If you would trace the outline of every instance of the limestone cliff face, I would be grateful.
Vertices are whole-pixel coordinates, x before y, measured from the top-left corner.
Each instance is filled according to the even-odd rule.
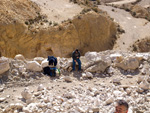
[[[40,30],[39,32],[35,33],[34,33],[27,29],[27,28],[24,24],[20,23],[6,24],[1,24],[0,27],[0,53],[4,56],[9,57],[13,57],[17,54],[22,54],[26,57],[28,58],[32,58],[38,56],[46,57],[49,55],[53,55],[63,57],[67,57],[71,56],[72,51],[77,48],[81,51],[82,55],[86,52],[89,51],[101,51],[113,48],[113,44],[116,38],[116,27],[114,23],[109,19],[103,15],[99,15],[93,12],[90,12],[74,19],[73,19],[71,24],[65,25],[62,26],[61,29],[57,28],[50,28],[46,30]]]

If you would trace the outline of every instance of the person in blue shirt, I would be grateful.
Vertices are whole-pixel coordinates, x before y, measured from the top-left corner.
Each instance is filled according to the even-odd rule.
[[[80,56],[80,52],[77,48],[74,52],[73,50],[72,56],[73,62],[73,68],[72,66],[73,70],[74,71],[75,71],[75,67],[76,63],[78,63],[78,67],[79,65],[78,70],[79,72],[81,69],[81,65]]]

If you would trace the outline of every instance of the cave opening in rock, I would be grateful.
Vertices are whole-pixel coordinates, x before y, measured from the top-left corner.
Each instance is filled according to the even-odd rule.
[[[52,56],[53,54],[53,52],[51,48],[47,48],[46,51],[47,56]]]

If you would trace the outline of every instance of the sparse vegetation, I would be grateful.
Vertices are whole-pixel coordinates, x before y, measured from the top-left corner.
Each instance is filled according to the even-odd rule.
[[[84,8],[81,12],[81,14],[84,14],[92,10],[89,8]]]
[[[57,26],[58,24],[59,23],[55,22],[54,21],[53,26]]]
[[[100,10],[96,7],[92,7],[92,10],[98,13],[98,10]]]
[[[51,22],[50,20],[49,25],[52,25],[52,21]]]
[[[24,22],[26,23],[24,24],[29,25],[29,22],[27,21]]]

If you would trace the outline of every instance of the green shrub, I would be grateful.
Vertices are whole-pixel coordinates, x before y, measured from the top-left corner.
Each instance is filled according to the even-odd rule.
[[[96,12],[98,12],[98,8],[97,7],[93,7],[92,10]]]
[[[52,21],[51,22],[50,20],[49,25],[52,25]]]
[[[29,25],[29,22],[27,21],[24,22],[26,23],[24,24]]]
[[[53,25],[56,26],[59,24],[56,22],[54,22]]]

